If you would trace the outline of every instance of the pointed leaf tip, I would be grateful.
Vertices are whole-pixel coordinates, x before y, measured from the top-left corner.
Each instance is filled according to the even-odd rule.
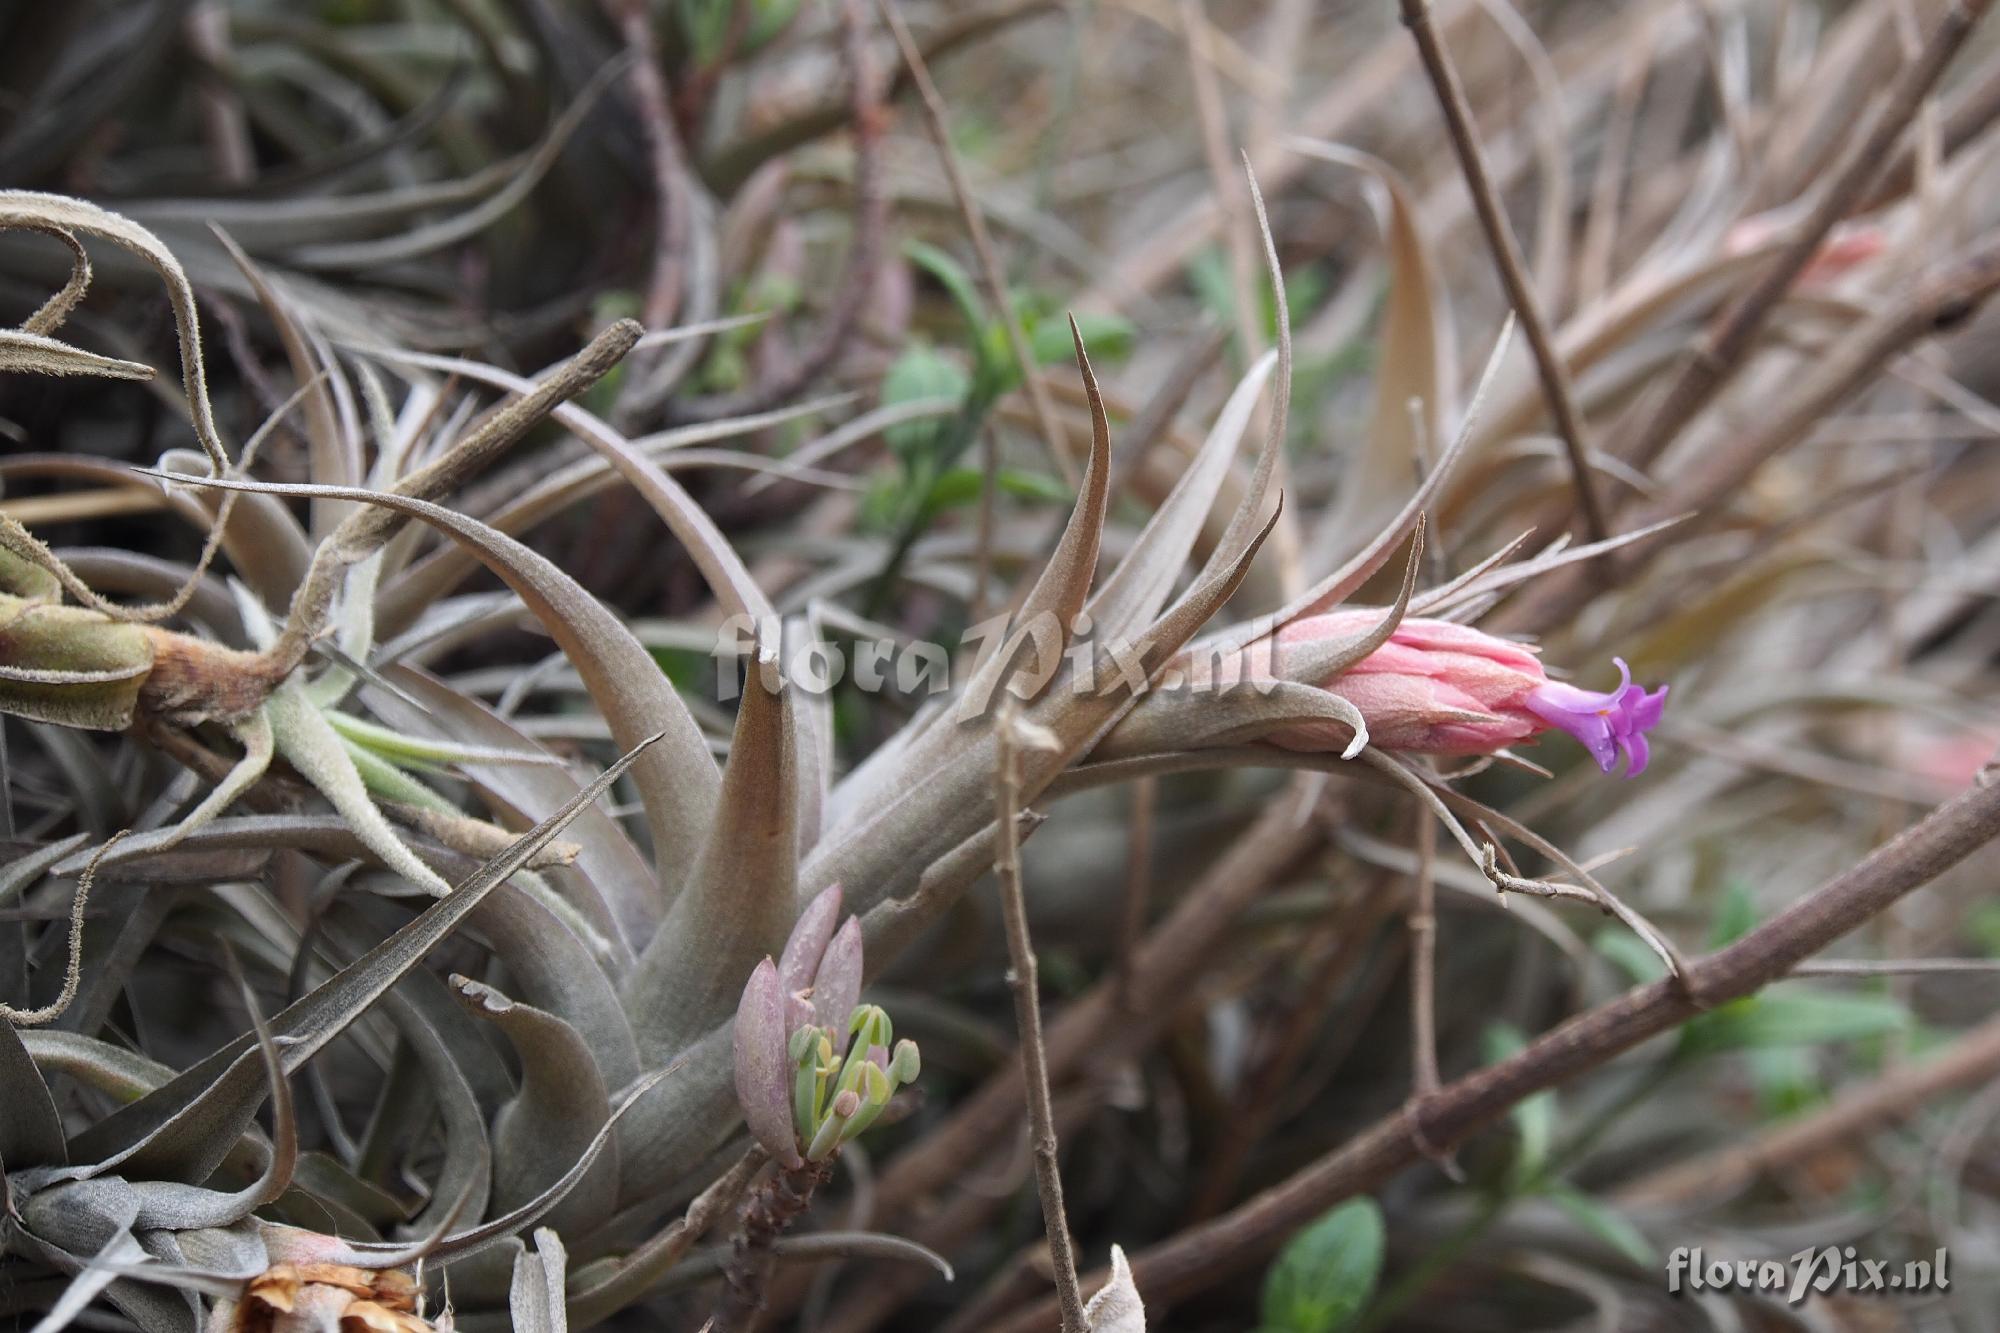
[[[843,893],[840,884],[833,884],[814,897],[797,919],[778,964],[778,970],[788,992],[802,992],[812,985],[829,941],[833,936],[843,904]]]
[[[1104,1287],[1090,1298],[1084,1311],[1091,1333],[1145,1333],[1146,1324],[1144,1308],[1128,1260],[1121,1247],[1113,1244],[1110,1254],[1110,1276]]]
[[[832,1032],[836,1053],[844,1053],[849,1037],[848,1019],[859,999],[864,973],[863,939],[859,919],[850,916],[827,946],[814,979],[812,996],[815,1022]]]

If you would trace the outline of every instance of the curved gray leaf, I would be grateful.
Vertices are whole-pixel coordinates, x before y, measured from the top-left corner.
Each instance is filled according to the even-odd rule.
[[[467,546],[525,602],[577,668],[619,746],[630,748],[649,735],[668,743],[654,751],[644,747],[633,773],[645,805],[663,891],[671,895],[691,867],[714,810],[721,781],[705,742],[686,707],[651,656],[616,617],[546,558],[487,526],[441,506],[395,494],[356,489],[205,480],[200,484],[281,494],[358,500],[421,518]]]
[[[1236,458],[1243,435],[1276,362],[1276,352],[1267,352],[1245,373],[1218,414],[1211,431],[1175,485],[1087,606],[1100,634],[1116,639],[1135,636],[1164,606],[1202,530],[1215,497]]]
[[[519,1093],[501,1109],[494,1123],[494,1199],[497,1206],[510,1209],[530,1200],[560,1177],[611,1117],[611,1101],[604,1076],[590,1050],[572,1026],[548,1012],[512,1000],[493,987],[460,975],[451,977],[452,992],[474,1014],[500,1028],[520,1058],[522,1075]],[[617,1152],[615,1142],[572,1194],[548,1215],[556,1230],[578,1235],[606,1220],[617,1204]]]
[[[605,926],[624,944],[627,955],[651,936],[659,920],[658,886],[652,871],[616,821],[594,806],[581,812],[571,830],[581,849],[574,872],[556,871],[551,877],[564,882],[585,879],[601,906],[577,902],[586,917]],[[445,735],[509,749],[550,753],[487,708],[423,672],[404,666],[389,666],[382,671],[385,679],[409,698],[398,698],[390,690],[370,689],[363,693],[371,709],[398,728],[417,735]],[[489,801],[532,822],[574,795],[578,785],[564,768],[469,765],[462,769]]]
[[[60,1117],[42,1075],[22,1041],[21,1032],[10,1023],[0,1021],[0,1088],[6,1088],[6,1095],[0,1098],[0,1167],[13,1172],[28,1166],[58,1165],[66,1162],[65,1135]]]
[[[798,911],[797,796],[792,689],[779,679],[773,692],[761,657],[748,672],[716,820],[690,878],[620,990],[642,1051],[656,1059],[666,1059],[732,1013],[745,980],[761,958],[781,954]]]
[[[198,1181],[208,1177],[248,1124],[263,1096],[256,1083],[252,1038],[242,1036],[144,1097],[97,1122],[72,1142],[73,1158],[100,1163],[138,1159],[147,1178]],[[575,813],[597,799],[658,736],[645,739],[563,807],[400,930],[274,1018],[270,1027],[282,1043],[285,1071],[293,1073],[357,1018],[462,922],[501,883],[565,828]]]
[[[1267,693],[1246,687],[1218,693],[1197,693],[1184,690],[1159,691],[1148,695],[1089,753],[1092,762],[1215,745],[1233,745],[1258,740],[1277,729],[1308,724],[1338,723],[1353,733],[1343,755],[1351,758],[1368,740],[1366,722],[1357,708],[1341,696],[1313,685],[1279,681]]]

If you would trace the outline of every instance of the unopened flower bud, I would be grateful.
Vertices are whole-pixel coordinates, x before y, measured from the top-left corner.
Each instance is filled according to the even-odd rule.
[[[890,1066],[890,1073],[897,1086],[908,1085],[915,1081],[921,1071],[921,1059],[917,1043],[907,1038],[896,1043]]]
[[[846,1128],[844,1139],[851,1140],[871,1126],[888,1104],[896,1089],[894,1079],[881,1067],[870,1061],[864,1063],[864,1075],[861,1083],[862,1105]]]
[[[824,1032],[816,1027],[807,1027],[794,1034],[794,1069],[792,1089],[792,1114],[795,1133],[799,1138],[809,1135],[817,1121],[828,1077],[833,1067],[831,1046]],[[805,1041],[798,1040],[802,1033]]]
[[[884,1066],[871,1062],[867,1063],[861,1091],[867,1104],[878,1107],[884,1105],[895,1089],[895,1083]]]

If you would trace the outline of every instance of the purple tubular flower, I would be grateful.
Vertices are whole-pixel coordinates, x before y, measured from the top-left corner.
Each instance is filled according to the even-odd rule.
[[[1660,722],[1668,686],[1650,692],[1632,682],[1630,671],[1624,659],[1614,659],[1621,675],[1621,685],[1611,692],[1596,692],[1557,682],[1548,682],[1535,687],[1524,700],[1525,707],[1549,725],[1565,730],[1583,744],[1606,774],[1615,770],[1621,750],[1626,760],[1625,777],[1635,777],[1644,771],[1650,759],[1646,733]]]
[[[733,1030],[734,1080],[740,1108],[751,1135],[776,1159],[790,1168],[801,1164],[793,1124],[786,994],[776,965],[767,956],[752,972],[740,1001]]]

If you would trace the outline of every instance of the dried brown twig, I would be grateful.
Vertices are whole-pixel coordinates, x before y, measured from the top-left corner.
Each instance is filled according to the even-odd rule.
[[[999,885],[1010,961],[1008,979],[1014,1000],[1030,1124],[1031,1146],[1064,1333],[1089,1333],[1078,1287],[1076,1264],[1063,1202],[1056,1127],[1051,1102],[1047,1051],[1043,1040],[1038,993],[1038,971],[1027,923],[1019,853],[1019,796],[1018,747],[1039,740],[1021,719],[1011,694],[1003,702],[997,728],[996,816],[1000,833],[995,869]]]
[[[869,52],[862,0],[841,0],[840,13],[842,59],[850,82],[847,115],[854,141],[854,225],[846,267],[814,337],[784,369],[739,392],[672,401],[664,406],[665,425],[682,425],[756,413],[786,402],[832,366],[849,344],[851,332],[873,288],[887,216],[880,151],[883,116],[880,81]]]
[[[730,192],[768,160],[834,131],[847,119],[847,108],[830,101],[727,148],[703,165],[702,174],[718,191]],[[1018,21],[1061,9],[1058,0],[1004,0],[992,7],[959,14],[922,44],[925,63],[934,63],[959,50],[982,41]],[[892,101],[915,85],[909,77],[893,78],[887,94]]]
[[[1435,988],[1436,936],[1435,866],[1437,850],[1437,823],[1420,810],[1416,821],[1417,867],[1406,922],[1411,944],[1411,1000],[1413,1055],[1412,1112],[1421,1114],[1422,1105],[1442,1086],[1437,1055]]]
[[[935,146],[952,195],[971,241],[987,298],[1006,335],[1010,353],[1026,387],[1044,442],[1068,484],[1074,488],[1079,479],[1077,464],[1047,388],[1039,374],[983,216],[949,135],[948,111],[918,47],[894,0],[876,0],[877,7],[891,30],[920,98],[927,132]],[[990,458],[994,447],[990,440],[983,446]]]
[[[1747,352],[1784,295],[1834,227],[1895,160],[1895,146],[1962,45],[1990,7],[1991,0],[1960,0],[1948,6],[1922,52],[1890,90],[1865,133],[1854,136],[1845,159],[1830,172],[1810,213],[1797,227],[1779,256],[1703,336],[1667,389],[1634,405],[1630,444],[1617,449],[1619,456],[1642,468],[1649,466],[1740,368]]]
[[[1051,1024],[1045,1040],[1050,1079],[1067,1080],[1091,1070],[1108,1071],[1154,1045],[1191,999],[1186,982],[1242,913],[1282,873],[1326,837],[1318,821],[1300,817],[1298,788],[1292,788],[1239,834],[1140,945],[1132,960],[1127,1006],[1119,1005],[1110,980],[1102,981],[1064,1007]],[[922,1139],[888,1164],[876,1187],[880,1223],[894,1226],[915,1213],[920,1202],[940,1191],[952,1191],[949,1202],[912,1220],[915,1238],[940,1248],[959,1244],[978,1231],[1005,1201],[1004,1191],[964,1189],[964,1163],[1016,1127],[1023,1112],[1024,1086],[1017,1063],[1009,1061]],[[883,1273],[826,1327],[833,1333],[874,1326],[921,1288],[921,1274]]]
[[[1113,995],[1118,1008],[1129,1010],[1132,1005],[1131,985],[1134,956],[1144,931],[1152,887],[1152,846],[1158,791],[1156,779],[1140,778],[1131,785],[1129,823],[1127,833],[1127,860],[1117,949],[1112,972]]]
[[[1718,1004],[1752,993],[1961,861],[2000,834],[2000,782],[1966,792],[1725,949],[1692,962],[1683,987],[1667,977],[1561,1023],[1517,1055],[1441,1088],[1426,1114],[1426,1130],[1439,1145],[1450,1146],[1500,1117],[1525,1097],[1568,1080]],[[1133,1258],[1135,1281],[1150,1299],[1172,1300],[1253,1264],[1284,1236],[1339,1201],[1372,1187],[1423,1156],[1406,1116],[1397,1113],[1353,1138],[1337,1150],[1209,1224],[1189,1229]],[[1046,1328],[1051,1313],[1042,1301],[997,1326],[999,1333],[1028,1333]]]
[[[1429,0],[1401,0],[1402,18],[1410,30],[1439,101],[1455,151],[1501,279],[1531,349],[1551,416],[1568,455],[1573,489],[1586,533],[1595,542],[1609,536],[1609,523],[1590,463],[1591,451],[1569,372],[1554,344],[1554,338],[1526,270],[1520,250],[1492,184],[1459,76],[1431,21]]]
[[[579,1325],[590,1325],[644,1296],[655,1278],[682,1260],[697,1241],[738,1203],[768,1159],[761,1148],[752,1148],[686,1206],[683,1216],[623,1258],[613,1272],[588,1286],[572,1290],[569,1300],[569,1317]]]
[[[1619,1188],[1617,1198],[1622,1205],[1640,1207],[1685,1206],[1727,1198],[1768,1172],[1802,1162],[1841,1145],[1853,1143],[1871,1131],[1917,1113],[1945,1093],[1990,1079],[2000,1072],[2000,1018],[1994,1018],[1962,1034],[1938,1052],[1918,1062],[1897,1064],[1881,1077],[1852,1088],[1821,1109],[1750,1138],[1658,1169]]]
[[[1608,554],[1606,582],[1621,584],[1665,550],[1705,530],[1764,465],[1806,437],[1821,422],[1869,384],[1895,356],[1930,337],[1961,325],[2000,288],[2000,237],[1989,237],[1904,293],[1896,301],[1857,325],[1817,357],[1786,398],[1759,415],[1755,427],[1730,437],[1692,462],[1671,491],[1647,506],[1636,519],[1635,530],[1661,520],[1688,516],[1692,520]],[[1547,630],[1575,614],[1595,590],[1590,578],[1566,569],[1536,583],[1504,617],[1508,629]]]
[[[671,93],[660,64],[649,8],[640,0],[608,0],[631,61],[626,78],[647,147],[655,197],[654,253],[639,318],[649,331],[669,328],[681,306],[692,205],[686,156],[673,117]],[[643,348],[632,362],[621,396],[621,407],[640,413],[654,405],[645,391],[658,358]]]
[[[1230,1112],[1231,1132],[1218,1143],[1187,1213],[1192,1221],[1217,1215],[1233,1196],[1251,1152],[1262,1143],[1279,1116],[1292,1081],[1313,1050],[1313,1040],[1327,1028],[1328,1013],[1337,1012],[1355,1041],[1364,1027],[1357,1016],[1374,1002],[1364,992],[1360,1006],[1344,1000],[1338,1012],[1333,1007],[1347,983],[1368,968],[1382,970],[1385,982],[1400,970],[1394,937],[1383,941],[1383,949],[1372,950],[1381,927],[1406,902],[1395,885],[1376,880],[1363,883],[1356,894],[1339,896],[1321,933],[1322,939],[1305,983],[1285,1015],[1269,1055],[1250,1077]]]
[[[765,1300],[765,1292],[776,1266],[776,1246],[791,1224],[806,1212],[817,1190],[832,1175],[829,1163],[807,1161],[796,1167],[777,1166],[772,1175],[748,1195],[723,1273],[723,1292],[710,1325],[714,1333],[742,1333],[754,1327]]]

